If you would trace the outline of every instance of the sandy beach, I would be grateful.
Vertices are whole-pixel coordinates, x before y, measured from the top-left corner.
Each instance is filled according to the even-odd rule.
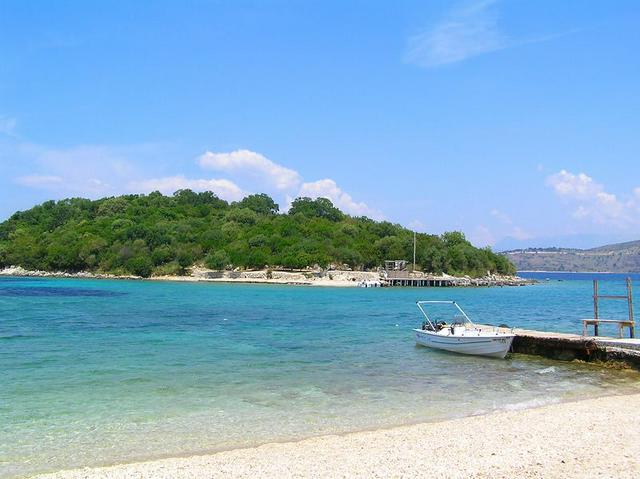
[[[255,478],[349,477],[376,478],[398,477],[483,478],[547,478],[552,477],[573,478],[594,477],[631,478],[640,476],[640,395],[627,395],[584,400],[579,402],[548,405],[534,409],[515,410],[436,423],[428,423],[335,436],[325,436],[287,443],[272,443],[253,448],[229,451],[208,455],[166,459],[100,468],[87,468],[37,476],[41,479],[188,478],[248,477]]]

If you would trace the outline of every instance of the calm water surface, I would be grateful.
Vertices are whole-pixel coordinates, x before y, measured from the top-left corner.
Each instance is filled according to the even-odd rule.
[[[410,329],[421,323],[414,302],[419,299],[456,299],[477,322],[577,333],[580,318],[592,316],[589,278],[566,281],[549,280],[531,287],[491,288],[350,289],[279,286],[168,283],[95,280],[0,278],[0,477],[13,477],[77,466],[105,464],[253,445],[264,442],[433,420],[623,392],[640,391],[638,374],[514,355],[505,361],[452,355],[415,346]],[[625,316],[626,303],[603,304],[607,316]],[[623,291],[620,281],[608,281],[601,286],[602,293]]]

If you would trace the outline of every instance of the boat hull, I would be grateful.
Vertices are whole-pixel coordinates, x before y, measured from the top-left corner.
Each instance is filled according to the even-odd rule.
[[[433,348],[462,354],[504,358],[509,351],[515,335],[503,334],[471,336],[446,336],[423,330],[414,329],[416,342],[421,345]]]

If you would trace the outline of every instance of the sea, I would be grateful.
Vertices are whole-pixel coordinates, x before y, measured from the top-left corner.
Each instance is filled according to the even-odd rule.
[[[411,330],[422,323],[416,300],[456,300],[473,320],[480,323],[575,333],[581,330],[580,318],[592,317],[592,279],[599,278],[601,294],[624,294],[624,275],[557,273],[521,273],[540,281],[532,286],[476,288],[338,288],[236,284],[8,277],[0,278],[0,477],[21,477],[63,469],[205,453],[312,436],[381,428],[524,408],[591,397],[640,392],[640,373],[573,362],[562,362],[515,354],[503,360],[462,356],[416,346]],[[624,301],[602,301],[601,317],[626,317],[628,307]],[[640,275],[636,274],[634,299],[637,305]]]

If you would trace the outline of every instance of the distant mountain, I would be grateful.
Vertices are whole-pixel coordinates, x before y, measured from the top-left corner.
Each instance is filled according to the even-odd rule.
[[[587,249],[559,248],[532,248],[513,250],[502,252],[516,267],[520,271],[578,271],[601,272],[640,272],[640,241],[631,241]]]
[[[582,249],[584,250],[606,245],[631,241],[638,238],[625,234],[605,232],[591,234],[581,233],[558,235],[537,236],[523,239],[518,239],[511,237],[504,237],[491,247],[495,251],[505,251],[520,250],[530,248],[545,248],[553,246],[562,248],[573,249]]]

